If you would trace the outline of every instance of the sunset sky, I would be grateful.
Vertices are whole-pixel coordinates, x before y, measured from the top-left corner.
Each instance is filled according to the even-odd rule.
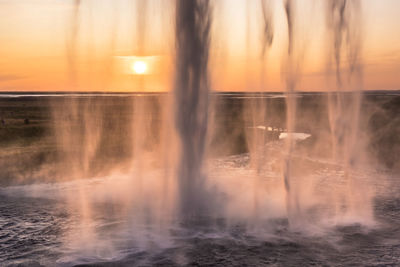
[[[147,5],[127,0],[82,0],[77,11],[73,0],[0,0],[0,91],[65,91],[70,90],[91,91],[167,91],[173,86],[174,58],[174,1],[150,0]],[[287,27],[282,0],[272,0],[274,40],[263,61],[261,59],[261,13],[258,0],[250,0],[247,6],[245,0],[217,0],[213,2],[214,9],[210,67],[212,89],[222,91],[281,91],[285,89],[285,64],[287,56]],[[400,89],[400,0],[362,0],[362,14],[360,31],[362,35],[362,50],[360,61],[363,67],[363,90],[389,90]],[[297,1],[296,16],[297,33],[296,38],[296,63],[299,67],[297,90],[312,91],[321,91],[334,87],[335,79],[326,74],[330,64],[331,55],[329,39],[325,16],[325,1],[311,0]],[[145,61],[144,74],[135,72],[135,61]],[[344,52],[342,61],[343,72],[346,72],[346,55]],[[355,83],[347,83],[348,90]]]

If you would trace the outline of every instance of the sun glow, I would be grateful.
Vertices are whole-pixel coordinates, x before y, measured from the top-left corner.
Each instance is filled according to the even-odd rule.
[[[132,69],[135,74],[141,75],[146,73],[147,71],[147,63],[143,61],[134,61],[132,65]]]

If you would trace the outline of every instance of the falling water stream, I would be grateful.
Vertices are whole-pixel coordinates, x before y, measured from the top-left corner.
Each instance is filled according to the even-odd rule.
[[[221,216],[228,216],[231,204],[224,194],[241,194],[237,192],[230,192],[230,185],[216,179],[208,169],[207,149],[211,104],[210,51],[212,47],[213,3],[209,1],[191,1],[177,0],[175,8],[175,62],[172,98],[165,98],[167,102],[148,97],[134,97],[132,104],[132,172],[129,184],[133,192],[122,201],[137,213],[136,217],[144,217],[136,221],[151,223],[155,218],[169,217],[171,224],[177,214],[178,221],[195,222],[218,211]],[[268,121],[275,117],[273,109],[268,107],[266,96],[255,97],[245,104],[244,120],[251,122],[246,124],[247,145],[251,162],[250,167],[253,187],[251,191],[252,205],[251,225],[263,225],[263,218],[270,216],[265,208],[268,196],[265,189],[276,191],[280,198],[279,203],[286,207],[284,213],[292,229],[302,228],[307,223],[306,212],[310,204],[303,198],[314,186],[304,181],[305,174],[299,168],[296,135],[298,115],[298,88],[301,78],[301,70],[306,46],[299,32],[297,2],[293,0],[285,0],[282,5],[286,20],[287,48],[282,60],[284,64],[282,72],[286,85],[285,100],[286,132],[280,166],[284,184],[271,189],[264,181],[272,170],[276,171],[271,162],[276,162],[276,155],[271,154],[271,141],[267,137]],[[328,94],[328,109],[334,162],[342,167],[347,186],[333,194],[336,216],[341,216],[341,212],[354,214],[355,209],[360,210],[360,201],[369,201],[372,196],[355,197],[353,175],[356,159],[356,144],[361,96],[358,88],[362,87],[361,67],[359,63],[360,41],[357,22],[360,15],[360,2],[330,1],[327,5],[327,18],[328,32],[331,36],[337,88]],[[89,101],[79,105],[79,101],[71,101],[71,109],[75,115],[70,113],[62,114],[72,117],[70,130],[60,135],[62,146],[66,152],[76,142],[81,143],[81,150],[65,159],[75,168],[75,175],[89,176],[89,169],[99,148],[103,129],[101,111]],[[268,51],[273,44],[274,31],[273,22],[273,4],[269,1],[261,0],[256,5],[247,3],[247,53],[249,58],[254,40],[251,30],[253,26],[251,16],[255,10],[259,11],[260,23],[253,24],[259,26],[260,92],[265,92],[265,67]],[[135,1],[134,6],[135,28],[133,53],[140,58],[147,55],[151,15],[153,2]],[[71,84],[76,84],[76,49],[78,38],[80,1],[75,1],[71,23],[71,32],[67,49],[68,62]],[[353,87],[358,89],[349,96],[339,91],[343,83],[341,62],[343,48],[347,51],[349,68],[346,72],[350,78],[356,76],[358,81]],[[88,198],[82,192],[82,218],[91,218],[91,209]],[[145,76],[133,77],[134,88],[146,88]],[[146,177],[161,167],[167,170],[158,181]],[[157,195],[163,195],[161,202],[153,205],[148,202]],[[174,124],[160,123],[160,119],[170,121]],[[161,164],[159,160],[165,158],[171,159]],[[154,109],[163,114],[154,114]],[[154,167],[156,157],[158,167]]]
[[[329,1],[326,3],[327,7],[327,28],[330,35],[332,55],[336,82],[332,89],[328,94],[329,119],[331,131],[333,159],[341,164],[346,177],[347,191],[347,195],[340,200],[343,203],[338,203],[337,213],[342,213],[359,214],[363,217],[372,217],[371,205],[363,205],[371,200],[371,192],[366,188],[354,181],[354,171],[362,160],[362,155],[358,151],[366,151],[360,141],[360,112],[362,101],[363,80],[362,73],[362,48],[361,1],[344,1]],[[344,84],[351,84],[352,91],[345,91]]]
[[[212,15],[211,4],[208,0],[204,1],[191,1],[179,0],[176,5],[176,84],[174,92],[175,98],[175,121],[180,141],[180,159],[178,169],[179,190],[181,211],[183,216],[194,216],[203,208],[207,201],[204,189],[204,178],[203,165],[208,121],[209,95],[208,62],[210,42],[210,32],[212,20]]]

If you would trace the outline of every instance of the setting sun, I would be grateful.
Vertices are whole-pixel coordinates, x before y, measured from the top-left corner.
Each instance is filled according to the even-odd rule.
[[[147,69],[147,63],[143,61],[134,61],[132,65],[132,69],[134,73],[139,75],[144,74],[146,73]]]

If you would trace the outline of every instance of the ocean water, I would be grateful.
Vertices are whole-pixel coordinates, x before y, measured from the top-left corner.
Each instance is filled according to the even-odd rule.
[[[284,96],[277,94],[213,94],[212,132],[209,137],[205,182],[217,208],[191,221],[182,221],[166,208],[158,209],[159,181],[164,173],[159,165],[144,164],[146,171],[130,168],[132,155],[128,149],[132,138],[131,119],[132,99],[143,99],[138,95],[73,95],[83,107],[90,100],[90,107],[101,105],[102,137],[98,144],[98,154],[92,156],[88,170],[77,177],[62,164],[67,157],[60,156],[61,149],[54,136],[52,112],[71,95],[2,95],[0,102],[1,115],[5,121],[1,132],[0,179],[0,261],[2,266],[207,266],[286,266],[311,265],[346,266],[395,266],[400,264],[400,174],[396,157],[399,145],[397,134],[400,124],[395,115],[399,108],[399,94],[393,93],[368,93],[364,97],[361,127],[369,134],[364,152],[365,162],[353,170],[356,192],[341,191],[347,178],[340,163],[332,161],[324,151],[329,125],[326,120],[325,94],[300,94],[297,133],[297,148],[293,155],[299,175],[299,202],[302,207],[297,227],[290,226],[286,214],[285,193],[280,166],[283,157],[285,132]],[[246,135],[255,128],[266,135],[263,152],[267,159],[258,173],[252,166],[251,152],[246,144]],[[263,125],[252,125],[245,114],[246,100],[267,98],[268,121]],[[370,207],[372,216],[346,211],[345,203],[350,194],[363,196],[371,193],[367,190],[373,190]],[[161,122],[160,114],[146,113],[154,128],[146,133],[157,131]],[[137,192],[131,180],[140,177],[143,191]],[[147,99],[158,101],[166,95],[146,95]],[[255,181],[257,185],[257,209],[254,208]],[[82,151],[84,146],[79,142],[75,151]],[[90,206],[90,216],[83,210]],[[74,157],[85,158],[74,151]],[[144,148],[142,158],[148,157]]]

